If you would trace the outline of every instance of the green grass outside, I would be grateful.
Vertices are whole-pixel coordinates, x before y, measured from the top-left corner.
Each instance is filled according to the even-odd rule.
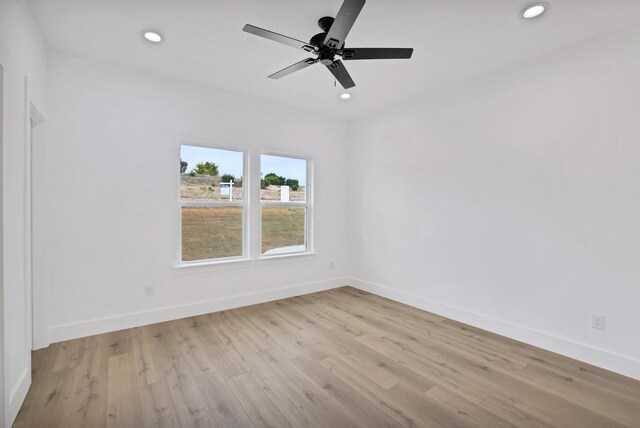
[[[288,208],[277,207],[264,207],[262,210],[262,243],[261,247],[262,253],[272,249],[290,246],[304,245],[305,213],[305,207]]]
[[[242,255],[242,207],[190,207],[182,209],[182,261],[204,260]],[[263,209],[262,234],[262,253],[271,249],[297,245],[304,245],[305,208],[267,207]]]

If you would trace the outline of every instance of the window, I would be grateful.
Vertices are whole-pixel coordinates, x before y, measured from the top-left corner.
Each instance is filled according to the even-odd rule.
[[[180,153],[180,195],[181,217],[181,261],[188,262],[221,259],[241,258],[246,256],[245,236],[246,212],[244,185],[245,158],[243,152],[239,151],[187,145],[182,145]]]
[[[264,256],[305,252],[309,250],[309,232],[308,228],[311,211],[309,188],[309,167],[307,159],[267,155],[261,155],[261,188],[260,192],[261,208],[261,252]]]

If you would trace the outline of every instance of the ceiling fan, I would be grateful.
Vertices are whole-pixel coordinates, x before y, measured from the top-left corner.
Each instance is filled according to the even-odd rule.
[[[308,43],[248,24],[244,26],[243,31],[258,36],[310,52],[316,56],[305,59],[267,77],[274,79],[278,79],[310,66],[319,62],[326,66],[340,84],[346,89],[354,87],[354,82],[340,59],[336,59],[336,55],[346,61],[355,60],[390,59],[411,59],[413,48],[345,48],[345,40],[355,21],[367,0],[345,0],[335,18],[329,17],[323,17],[318,20],[318,25],[324,31],[312,37]]]

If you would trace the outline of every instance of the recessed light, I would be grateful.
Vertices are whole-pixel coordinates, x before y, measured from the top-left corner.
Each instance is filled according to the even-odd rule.
[[[154,43],[158,43],[162,42],[163,38],[162,37],[159,33],[152,31],[146,31],[143,33],[143,37],[148,41]]]
[[[522,13],[523,18],[528,19],[536,18],[537,17],[544,13],[548,6],[546,3],[536,3],[538,4],[533,4],[527,7]]]
[[[347,93],[344,93],[340,95],[340,99],[341,98],[345,100],[349,99],[350,97],[351,99],[351,94]]]

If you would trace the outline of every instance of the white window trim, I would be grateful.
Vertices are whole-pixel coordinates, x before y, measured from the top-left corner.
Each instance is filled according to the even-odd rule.
[[[260,191],[257,192],[257,205],[258,205],[256,234],[257,236],[257,244],[254,249],[256,253],[256,259],[263,260],[279,259],[293,257],[312,255],[316,254],[314,250],[314,223],[313,219],[314,213],[313,205],[314,165],[313,158],[309,156],[274,151],[262,150],[257,154],[257,178],[252,181],[257,185],[260,190],[261,171],[262,167],[261,160],[262,155],[283,157],[306,160],[306,172],[305,201],[282,202],[276,201],[262,201],[260,198]],[[262,254],[262,210],[263,206],[272,207],[306,207],[305,224],[305,250],[278,254]]]
[[[177,257],[178,263],[174,266],[178,268],[204,266],[242,262],[250,261],[249,253],[250,249],[250,235],[251,185],[248,186],[244,183],[251,183],[246,179],[248,175],[250,165],[248,149],[239,147],[198,140],[181,140],[178,149],[178,159],[180,159],[181,151],[181,147],[185,145],[211,149],[239,152],[243,154],[243,171],[242,175],[243,183],[243,198],[242,202],[230,202],[208,201],[199,202],[195,201],[187,201],[183,202],[181,196],[181,173],[177,174],[177,191],[178,229],[178,242]],[[182,261],[182,207],[221,207],[242,207],[242,255],[238,256],[226,257],[188,261]]]

